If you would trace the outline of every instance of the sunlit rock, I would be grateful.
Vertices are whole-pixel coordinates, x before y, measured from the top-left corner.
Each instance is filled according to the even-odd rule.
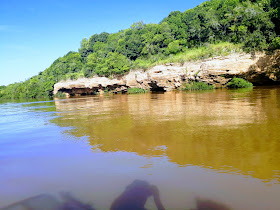
[[[259,84],[271,83],[280,81],[279,75],[280,51],[275,51],[274,55],[265,55],[261,53],[254,55],[252,59],[252,54],[233,54],[226,56],[220,56],[203,60],[191,62],[186,62],[183,64],[168,63],[164,65],[155,66],[146,71],[142,70],[134,70],[125,75],[110,79],[105,77],[80,78],[76,80],[62,81],[54,85],[54,94],[60,91],[66,94],[66,96],[85,95],[92,95],[98,93],[102,94],[107,91],[111,91],[115,93],[121,92],[125,93],[128,88],[140,88],[153,91],[170,91],[180,88],[185,83],[189,81],[199,81],[214,85],[217,87],[223,87],[235,76],[242,77],[254,83]]]

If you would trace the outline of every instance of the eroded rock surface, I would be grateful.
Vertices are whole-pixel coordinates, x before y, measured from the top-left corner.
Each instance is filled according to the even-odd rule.
[[[232,54],[228,56],[223,56],[211,58],[194,62],[187,62],[182,65],[171,63],[155,66],[146,71],[142,70],[137,70],[131,71],[126,75],[111,79],[105,77],[81,78],[74,81],[71,80],[58,82],[54,87],[54,95],[59,91],[64,92],[67,96],[82,95],[90,95],[98,92],[101,94],[107,91],[120,92],[126,92],[128,88],[136,87],[154,91],[168,91],[177,89],[185,83],[189,81],[200,81],[220,87],[224,86],[235,76],[242,77],[252,82],[261,84],[265,81],[280,81],[279,67],[280,59],[280,51],[276,51],[273,55],[256,54],[253,59],[251,54]]]
[[[254,83],[261,84],[271,84],[280,83],[280,50],[276,50],[272,55],[266,55],[262,57],[261,56],[255,64],[251,65],[247,72],[244,74],[245,78]]]

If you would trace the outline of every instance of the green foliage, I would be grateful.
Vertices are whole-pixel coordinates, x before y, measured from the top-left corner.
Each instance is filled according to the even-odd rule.
[[[192,82],[184,84],[182,90],[210,90],[215,88],[215,86],[211,85],[201,82]]]
[[[0,98],[4,96],[4,89],[7,87],[5,86],[0,86]]]
[[[168,46],[166,50],[166,54],[175,54],[179,52],[181,48],[180,47],[179,43],[181,42],[177,40],[175,41],[174,41],[168,44]]]
[[[107,42],[107,41],[109,34],[109,33],[104,32],[100,34],[96,34],[92,35],[89,39],[84,38],[81,42],[81,48],[80,46],[79,52],[83,60],[90,54],[94,52],[93,46],[94,46],[96,42],[100,42],[102,43]]]
[[[130,70],[138,68],[147,69],[152,66],[169,62],[182,63],[188,61],[201,59],[243,51],[248,52],[279,48],[280,22],[280,0],[209,0],[194,8],[184,12],[176,11],[172,12],[158,24],[147,24],[140,22],[132,24],[130,28],[111,34],[104,32],[99,34],[95,34],[88,38],[83,39],[78,52],[70,52],[64,56],[55,60],[51,66],[44,71],[24,82],[12,84],[0,90],[0,97],[13,98],[31,97],[31,98],[52,96],[53,88],[54,84],[63,79],[76,79],[80,77],[91,77],[95,75],[111,77],[118,74],[124,74]]]
[[[144,46],[143,41],[144,41],[141,35],[144,29],[136,27],[135,28],[129,29],[126,30],[124,34],[124,38],[119,40],[119,45],[116,50],[118,52],[124,55],[130,59],[130,60],[134,60],[138,57],[139,57]]]
[[[273,10],[272,11],[272,21],[274,22],[275,26],[275,30],[277,35],[280,35],[280,1],[278,0],[273,0],[269,1],[270,3],[269,7],[270,6]]]
[[[54,97],[61,98],[65,98],[66,96],[63,92],[59,91],[54,95]]]
[[[277,38],[274,38],[271,44],[270,48],[271,50],[280,49],[280,37],[275,37]]]
[[[53,94],[53,90],[54,84],[61,80],[66,78],[68,74],[71,76],[80,74],[83,66],[81,57],[79,53],[75,52],[70,52],[62,57],[57,59],[50,67],[43,72],[38,75],[31,78],[21,83],[16,83],[9,85],[3,90],[1,94],[3,98],[40,98],[51,97]]]
[[[184,52],[179,53],[171,57],[162,59],[157,63],[167,63],[171,62],[176,63],[181,63],[182,61],[186,62],[187,61],[194,61],[202,59],[204,59],[216,56],[225,56],[231,54],[231,53],[242,52],[241,45],[236,45],[231,43],[225,42],[226,43],[210,44],[196,48],[192,48],[187,50]]]
[[[81,42],[81,49],[80,47],[79,52],[82,58],[84,58],[88,56],[89,54],[93,52],[91,48],[90,50],[88,39],[84,38]]]
[[[89,61],[95,64],[93,64],[94,68],[94,73],[95,73],[100,76],[109,76],[117,74],[123,74],[128,71],[129,71],[130,67],[129,60],[123,55],[119,53],[115,52],[111,52],[104,58],[100,58],[94,57],[95,60],[91,60]]]
[[[149,91],[139,88],[129,88],[127,91],[128,94],[136,94],[145,93]]]
[[[79,72],[69,73],[65,75],[64,75],[63,79],[66,80],[70,79],[71,80],[77,80],[79,78],[85,77],[84,73],[81,71]]]
[[[182,13],[178,11],[177,12],[173,12],[161,22],[167,22],[171,28],[176,40],[185,40],[186,46],[190,47],[199,46],[203,43],[214,43],[218,41],[240,43],[245,43],[244,49],[248,51],[253,50],[262,50],[268,48],[268,44],[275,35],[274,25],[271,19],[272,10],[270,6],[263,1],[254,1],[232,0],[227,1],[216,0],[208,1],[203,3],[195,8]]]
[[[98,54],[97,53],[93,53],[87,57],[87,61],[83,69],[83,72],[86,77],[90,77],[96,74],[100,76],[110,76],[114,75],[121,74],[121,75],[129,71],[130,67],[130,63],[128,58],[127,58],[123,55],[117,52],[109,52],[106,57],[98,56]]]
[[[50,80],[54,80],[54,84],[62,79],[64,79],[64,75],[71,73],[79,72],[81,71],[83,67],[82,58],[80,54],[76,52],[72,52],[72,51],[62,57],[57,59],[52,65],[41,74],[42,77],[46,77]]]
[[[189,61],[194,61],[202,59],[204,59],[216,56],[225,56],[231,54],[231,53],[242,52],[242,46],[239,44],[234,44],[226,42],[224,43],[210,44],[206,44],[203,46],[195,48],[187,49],[183,52],[178,53],[174,55],[164,56],[166,55],[160,54],[148,57],[147,58],[141,57],[137,59],[132,64],[131,68],[134,69],[142,69],[146,70],[150,67],[161,64],[170,63],[170,62],[175,63],[183,63]]]
[[[232,89],[241,88],[248,88],[253,86],[253,84],[241,78],[234,78],[229,82],[228,82],[226,86],[229,88],[234,88]]]

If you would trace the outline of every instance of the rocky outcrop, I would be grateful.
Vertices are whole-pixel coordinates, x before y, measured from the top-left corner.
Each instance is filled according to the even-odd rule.
[[[228,56],[223,56],[211,58],[194,62],[187,62],[182,65],[171,63],[155,66],[146,71],[142,70],[138,70],[130,71],[128,74],[111,79],[105,77],[81,78],[74,81],[71,80],[58,82],[54,87],[54,94],[60,91],[70,96],[77,95],[89,95],[97,93],[97,92],[102,94],[105,91],[122,92],[126,92],[128,88],[136,87],[153,91],[168,91],[176,89],[182,86],[183,83],[190,81],[200,81],[220,87],[224,86],[235,76],[237,76],[245,78],[252,82],[261,84],[264,76],[269,80],[277,81],[280,80],[279,73],[280,51],[276,51],[273,55],[256,54],[252,58],[251,54],[232,54]]]
[[[245,78],[253,83],[260,84],[273,84],[280,83],[280,50],[276,50],[273,54],[264,56],[259,58],[255,64],[251,65],[247,72],[243,75]]]

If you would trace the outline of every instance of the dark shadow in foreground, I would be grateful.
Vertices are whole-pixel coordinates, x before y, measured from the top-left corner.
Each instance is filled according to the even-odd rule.
[[[147,199],[151,196],[153,196],[156,206],[158,210],[163,210],[165,209],[161,201],[159,191],[157,187],[148,183],[148,182],[140,180],[134,180],[131,184],[127,186],[124,192],[118,197],[114,201],[111,206],[111,210],[145,210],[145,206]],[[72,196],[68,193],[60,193],[60,199],[52,195],[44,194],[29,198],[13,204],[0,210],[19,210],[17,209],[26,210],[94,210],[94,207],[88,204],[83,203]],[[196,198],[196,208],[191,210],[230,210],[230,208],[222,204],[209,200],[203,200],[199,198]]]
[[[142,210],[146,209],[144,207],[148,197],[153,196],[155,204],[159,210],[163,210],[165,209],[162,204],[160,199],[159,192],[158,188],[154,185],[150,185],[148,182],[139,180],[135,180],[133,183],[128,186],[127,187],[123,193],[112,203],[111,210],[128,210],[133,209],[138,210]]]
[[[68,193],[60,193],[60,198],[62,199],[58,199],[56,196],[45,194],[43,194],[26,199],[15,203],[5,208],[1,209],[2,210],[94,210],[94,208],[88,204],[85,204],[75,198]]]
[[[228,210],[232,209],[227,206],[223,204],[215,202],[216,201],[207,200],[203,200],[199,198],[196,198],[196,208],[191,210]]]

